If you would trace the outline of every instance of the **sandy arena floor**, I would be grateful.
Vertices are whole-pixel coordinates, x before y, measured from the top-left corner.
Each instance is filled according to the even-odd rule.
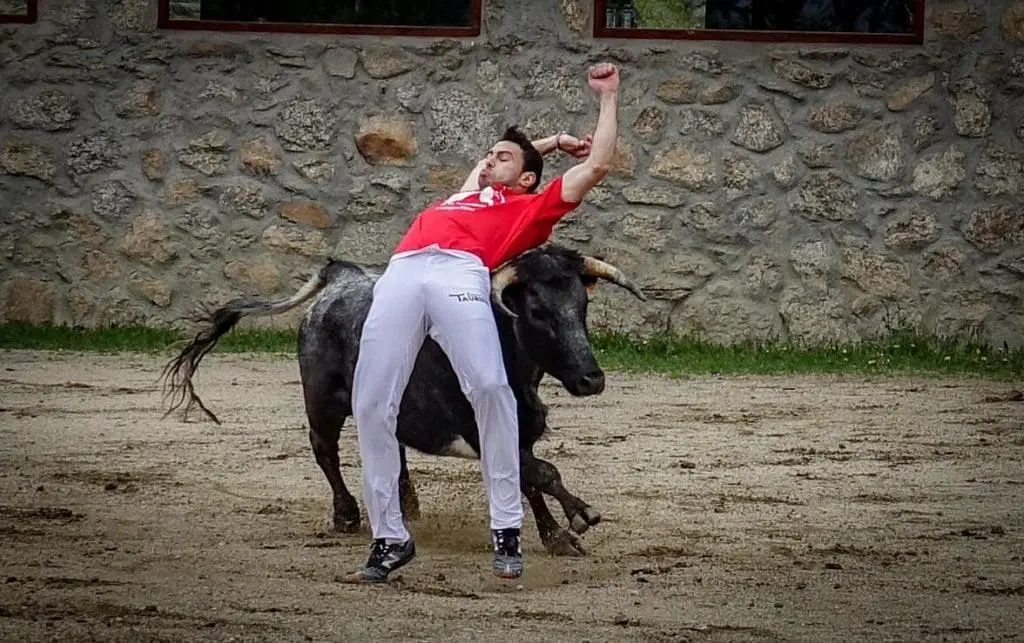
[[[420,556],[388,587],[350,587],[335,580],[364,561],[369,536],[328,534],[329,489],[310,453],[294,359],[212,354],[201,366],[196,388],[225,424],[174,415],[161,420],[163,405],[155,382],[164,361],[146,357],[0,352],[0,640],[133,641],[472,640],[485,641],[1008,640],[1024,633],[1024,404],[1011,394],[1023,387],[979,380],[842,377],[707,377],[679,380],[611,374],[605,395],[577,400],[545,382],[553,430],[536,452],[560,468],[567,487],[601,511],[606,519],[583,536],[587,557],[557,559],[544,553],[530,515],[524,546],[527,568],[521,583],[506,584],[490,576],[486,510],[476,462],[411,455],[410,466],[424,517],[412,525]],[[361,502],[360,478],[351,419],[343,436],[343,475]]]

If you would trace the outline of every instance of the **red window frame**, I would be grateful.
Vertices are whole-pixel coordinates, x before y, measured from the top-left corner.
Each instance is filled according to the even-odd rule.
[[[597,38],[645,39],[664,40],[714,40],[725,41],[851,44],[902,44],[919,45],[924,42],[925,0],[915,0],[915,32],[911,34],[882,34],[839,32],[734,30],[728,29],[707,29],[703,30],[675,29],[609,28],[604,26],[604,16],[608,0],[593,0],[594,19],[593,36]]]
[[[0,23],[12,23],[31,24],[36,22],[38,18],[38,0],[26,0],[27,10],[27,15],[7,14],[0,13]]]
[[[482,26],[482,0],[470,0],[470,27],[425,27],[306,23],[256,22],[234,22],[215,20],[175,20],[170,18],[169,9],[170,0],[159,0],[158,28],[178,30],[238,32],[294,33],[406,36],[457,37],[475,37],[480,35]]]

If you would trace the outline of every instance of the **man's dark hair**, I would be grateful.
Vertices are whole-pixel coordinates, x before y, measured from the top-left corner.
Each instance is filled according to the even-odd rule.
[[[534,183],[527,188],[527,192],[534,192],[540,183],[543,170],[544,161],[542,156],[534,146],[529,138],[515,126],[508,127],[501,140],[511,142],[517,144],[523,150],[524,158],[523,171],[535,173],[536,178]]]

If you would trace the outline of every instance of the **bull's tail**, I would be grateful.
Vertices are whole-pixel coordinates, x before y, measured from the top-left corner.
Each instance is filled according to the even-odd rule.
[[[315,274],[296,292],[291,297],[275,301],[261,301],[250,298],[241,298],[233,300],[211,313],[207,310],[196,321],[204,324],[189,344],[165,366],[161,375],[164,382],[164,396],[171,399],[165,417],[186,402],[185,414],[196,404],[214,423],[221,424],[216,415],[206,407],[194,390],[192,379],[203,357],[214,348],[219,339],[230,331],[243,317],[274,315],[291,309],[306,301],[321,291],[331,280],[337,262],[331,261]]]

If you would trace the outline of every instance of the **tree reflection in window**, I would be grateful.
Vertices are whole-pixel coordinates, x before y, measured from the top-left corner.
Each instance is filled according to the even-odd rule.
[[[831,32],[889,34],[910,34],[915,32],[918,9],[918,0],[606,0],[604,20],[605,28],[743,30],[806,32]]]

